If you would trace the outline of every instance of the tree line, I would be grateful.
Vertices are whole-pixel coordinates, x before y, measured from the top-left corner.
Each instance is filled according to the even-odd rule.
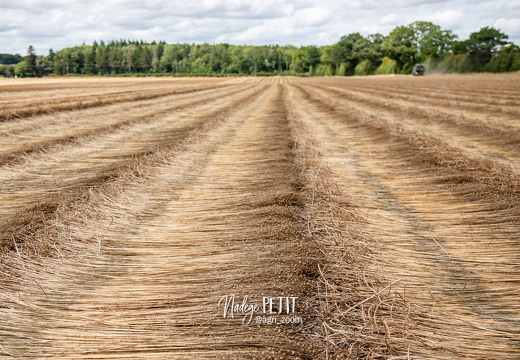
[[[149,42],[130,40],[96,41],[92,44],[66,48],[56,52],[51,49],[47,55],[36,55],[34,48],[30,46],[26,56],[13,67],[0,69],[0,73],[25,77],[55,75],[199,75],[214,76],[237,75],[276,75],[339,76],[385,74],[410,74],[415,63],[423,63],[429,72],[507,72],[520,70],[520,47],[508,41],[508,35],[493,27],[484,27],[470,34],[469,39],[459,40],[453,32],[430,22],[417,21],[405,26],[399,26],[393,29],[388,36],[377,34],[366,36],[356,33],[343,36],[336,44],[318,47],[314,46],[271,45],[257,46],[222,44],[168,44],[163,41]]]

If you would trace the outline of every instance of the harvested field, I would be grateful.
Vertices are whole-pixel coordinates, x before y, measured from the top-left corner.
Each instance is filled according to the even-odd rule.
[[[52,79],[0,81],[0,327],[0,356],[7,358],[146,358],[211,359],[520,359],[520,74],[423,77],[314,78]],[[236,299],[235,317],[224,307]],[[274,299],[274,313],[269,313],[269,300]]]

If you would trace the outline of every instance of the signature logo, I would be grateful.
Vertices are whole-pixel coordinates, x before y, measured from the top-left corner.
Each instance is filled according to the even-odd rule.
[[[301,318],[289,317],[290,315],[294,315],[296,311],[296,304],[298,297],[271,297],[263,296],[261,304],[250,302],[250,298],[247,294],[241,300],[234,294],[222,296],[216,306],[223,311],[223,317],[235,319],[235,316],[242,316],[242,324],[247,325],[251,324],[254,317],[257,324],[298,323],[302,323]],[[263,316],[256,316],[260,311]],[[277,315],[281,316],[280,321]]]

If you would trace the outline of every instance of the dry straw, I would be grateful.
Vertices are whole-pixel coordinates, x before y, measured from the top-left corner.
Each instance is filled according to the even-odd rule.
[[[49,93],[53,104],[39,104],[23,116],[45,114],[21,119],[4,114],[2,152],[0,204],[2,247],[0,290],[0,352],[5,356],[78,358],[99,357],[255,358],[392,359],[516,358],[520,357],[518,269],[520,222],[517,137],[517,124],[512,118],[506,126],[500,122],[515,112],[514,84],[499,76],[477,78],[489,81],[491,92],[460,83],[460,77],[432,78],[420,83],[411,78],[341,79],[256,78],[223,80],[120,80],[32,84],[27,94],[19,87],[20,101],[9,110],[25,107],[31,93]],[[258,299],[265,295],[299,296],[304,324],[292,327],[240,326],[240,320],[224,319],[215,306],[222,295],[233,293]],[[413,103],[426,88],[441,89],[448,82],[453,90],[425,105]],[[493,120],[494,102],[503,100],[504,111]],[[388,96],[375,89],[382,86],[397,90]],[[74,83],[79,97],[63,94]],[[79,105],[83,110],[48,113],[66,110]],[[482,105],[470,107],[481,95]],[[473,124],[470,116],[480,115]],[[461,105],[455,112],[453,101]]]
[[[177,139],[168,132],[169,141],[178,140],[175,144],[161,146],[160,150],[140,157],[110,180],[84,189],[82,198],[62,203],[39,233],[52,256],[36,260],[31,252],[29,237],[22,247],[11,251],[2,264],[6,287],[3,291],[2,326],[14,331],[1,333],[4,354],[32,357],[55,356],[63,358],[94,357],[146,357],[175,356],[181,358],[292,358],[314,358],[312,349],[300,334],[306,331],[302,324],[294,327],[240,326],[241,318],[225,319],[215,305],[223,294],[251,295],[256,302],[263,296],[299,296],[302,315],[310,313],[303,300],[311,290],[306,270],[314,259],[312,245],[300,238],[299,211],[300,204],[298,174],[294,167],[292,145],[281,88],[259,85],[208,108],[201,107],[184,115],[190,124],[201,122],[200,126],[190,128],[189,136]]]
[[[22,156],[13,165],[3,167],[1,171],[2,178],[0,208],[3,224],[2,247],[12,248],[14,240],[21,243],[32,236],[45,219],[52,219],[54,211],[62,202],[82,196],[89,187],[106,182],[129,167],[135,168],[136,160],[148,154],[152,154],[165,147],[177,146],[179,141],[187,137],[195,130],[214,120],[221,110],[214,105],[226,101],[245,101],[254,96],[255,89],[243,91],[238,97],[235,91],[220,91],[219,96],[203,100],[196,98],[157,108],[158,113],[154,114],[146,107],[136,114],[138,120],[129,122],[119,127],[80,137],[76,140]],[[97,124],[103,124],[104,118],[100,117]]]
[[[322,222],[315,226],[319,237],[334,243],[345,243],[346,250],[331,245],[330,264],[323,267],[326,314],[322,336],[328,339],[334,356],[378,358],[397,357],[443,358],[494,357],[513,359],[519,355],[516,341],[519,293],[513,284],[520,280],[514,265],[518,256],[519,205],[518,179],[511,167],[482,156],[477,156],[447,143],[452,133],[444,132],[440,139],[402,125],[400,115],[383,109],[378,113],[350,102],[333,90],[300,86],[295,90],[300,102],[300,118],[304,118],[311,134],[323,141],[316,147],[323,151],[322,157],[332,163],[327,173],[325,166],[316,166],[323,171],[323,206],[332,208],[326,216],[309,216]],[[358,208],[366,222],[359,221],[349,228],[348,219],[354,216],[353,208]],[[365,249],[352,256],[349,248],[354,244],[365,244]],[[350,198],[355,207],[340,202]],[[342,191],[337,195],[329,190],[337,187]],[[355,82],[349,83],[349,91],[355,91]]]
[[[4,103],[0,112],[0,122],[45,114],[51,114],[56,112],[83,109],[121,103],[154,99],[171,95],[188,93],[211,89],[223,88],[222,80],[216,80],[209,86],[207,79],[205,84],[190,83],[177,85],[173,87],[168,83],[157,86],[156,81],[149,84],[143,83],[149,89],[143,89],[142,82],[137,84],[127,83],[127,87],[117,89],[111,88],[97,87],[92,83],[94,90],[89,89],[83,94],[77,91],[69,92],[71,84],[66,84],[64,89],[49,96],[49,91],[42,91],[41,86],[36,87],[38,91],[27,91],[27,87],[22,87],[25,94],[16,93],[17,87],[5,86],[0,87],[2,95],[7,94],[3,99]],[[10,98],[11,94],[16,94],[16,98]],[[43,96],[46,100],[40,100]]]

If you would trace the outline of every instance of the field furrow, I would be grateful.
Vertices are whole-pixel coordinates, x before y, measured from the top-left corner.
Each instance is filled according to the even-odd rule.
[[[520,89],[518,82],[518,74],[510,74],[501,78],[491,74],[482,74],[477,77],[458,75],[421,78],[391,77],[345,78],[337,77],[320,81],[315,79],[312,83],[317,85],[332,84],[336,86],[346,86],[352,88],[368,90],[380,95],[403,94],[410,94],[427,99],[432,96],[449,100],[455,100],[465,102],[474,102],[478,98],[478,104],[501,105],[513,105],[519,103],[517,94]]]
[[[0,122],[40,115],[72,110],[83,109],[120,103],[152,99],[163,97],[176,94],[181,94],[195,92],[207,89],[213,89],[228,86],[219,82],[202,84],[196,83],[190,86],[185,86],[173,87],[164,85],[157,88],[147,89],[137,89],[133,91],[126,90],[110,93],[101,91],[92,95],[78,96],[67,96],[54,98],[51,96],[48,100],[46,92],[32,95],[26,99],[22,98],[15,101],[12,100],[2,106],[2,110],[0,110]],[[46,100],[38,100],[44,97]],[[35,100],[35,96],[39,99]]]
[[[313,88],[308,88],[306,96],[310,101],[318,101],[327,109],[341,113],[346,112],[353,115],[360,125],[364,126],[368,129],[381,132],[388,142],[399,144],[401,150],[413,152],[412,160],[421,166],[430,166],[445,175],[449,175],[462,184],[470,183],[477,185],[480,191],[466,192],[470,198],[481,196],[489,196],[493,194],[505,199],[509,199],[512,205],[519,195],[519,184],[515,171],[507,164],[502,164],[494,160],[479,156],[475,156],[464,149],[450,144],[441,137],[430,136],[418,129],[408,126],[407,122],[402,123],[394,118],[385,116],[358,106],[354,103],[345,107],[342,101],[336,101],[328,96],[321,94]]]
[[[5,295],[9,308],[0,311],[14,315],[0,334],[4,353],[34,357],[89,358],[104,357],[155,358],[159,356],[218,358],[312,357],[312,347],[288,327],[280,333],[280,327],[256,325],[245,331],[241,316],[234,319],[224,318],[217,305],[222,296],[234,294],[257,301],[263,296],[297,296],[301,312],[310,286],[304,274],[311,261],[312,245],[303,242],[298,217],[300,205],[291,136],[282,87],[278,84],[268,93],[258,91],[255,99],[226,117],[222,123],[148,169],[141,183],[128,183],[116,193],[95,192],[85,206],[94,204],[88,213],[93,217],[64,226],[62,230],[72,238],[65,244],[73,248],[65,258],[53,258],[44,270],[19,258],[9,264],[9,273],[19,271],[24,275],[15,292]],[[16,323],[17,332],[7,333],[5,328]],[[53,325],[57,316],[61,319],[59,326]]]
[[[392,290],[411,303],[415,311],[399,313],[398,306],[387,320],[409,322],[398,334],[385,331],[391,352],[393,340],[397,346],[411,328],[416,339],[408,343],[413,354],[422,351],[421,358],[464,358],[468,353],[486,357],[490,347],[501,358],[516,358],[520,352],[519,331],[520,308],[516,302],[520,296],[520,292],[508,288],[509,283],[520,281],[517,270],[518,250],[520,227],[516,221],[519,215],[517,181],[510,192],[497,190],[478,199],[466,200],[468,194],[479,191],[477,186],[454,184],[450,180],[456,174],[449,174],[441,167],[433,167],[426,162],[418,162],[414,157],[426,158],[421,141],[416,146],[408,141],[410,134],[396,133],[391,124],[380,121],[371,124],[372,119],[353,105],[348,112],[344,110],[345,101],[323,96],[321,102],[296,87],[293,91],[298,95],[294,105],[307,120],[313,134],[322,140],[334,181],[343,195],[349,197],[367,221],[362,230],[363,236],[377,251],[377,257],[364,265],[365,276],[372,280],[380,277],[379,289],[392,285]],[[341,284],[341,273],[331,272],[332,281]],[[424,345],[432,341],[443,343],[436,350]],[[350,297],[339,292],[337,301],[345,301]],[[443,153],[443,148],[428,148],[427,152]],[[385,306],[375,301],[384,318]],[[503,205],[499,208],[491,208],[491,201],[497,202]],[[338,306],[338,313],[349,308]],[[380,319],[373,327],[383,326]],[[395,352],[396,356],[404,356],[405,352]],[[461,168],[460,177],[467,176]],[[464,161],[458,152],[457,159]]]
[[[0,175],[3,180],[0,186],[0,213],[3,217],[0,221],[3,225],[2,246],[12,247],[15,241],[23,241],[24,237],[33,235],[42,219],[52,217],[59,204],[69,199],[82,196],[90,187],[109,181],[122,172],[138,171],[139,159],[155,154],[168,147],[178,147],[197,131],[212,124],[235,107],[239,107],[256,97],[257,89],[253,88],[231,98],[220,98],[183,111],[163,114],[156,117],[151,117],[145,122],[130,124],[115,131],[84,139],[39,154],[33,153],[22,163],[0,168]],[[41,220],[36,224],[31,220],[35,217]]]
[[[133,102],[126,106],[120,104],[94,109],[80,110],[52,115],[45,115],[22,120],[20,123],[10,122],[4,126],[0,137],[2,141],[0,145],[0,165],[22,160],[21,155],[48,148],[54,145],[62,145],[72,141],[77,141],[88,136],[98,135],[102,133],[117,132],[121,127],[148,121],[165,114],[181,111],[191,107],[197,106],[231,97],[247,89],[242,87],[237,89],[209,90],[194,94],[186,94],[162,97],[158,99]]]
[[[347,91],[336,88],[327,88],[321,93],[324,98],[334,98],[339,104],[343,104],[345,111],[353,108],[368,114],[386,118],[390,122],[396,122],[404,128],[423,133],[442,140],[455,147],[460,148],[473,155],[477,154],[492,161],[497,161],[520,172],[520,155],[517,151],[520,147],[520,127],[515,126],[494,120],[489,120],[489,114],[485,116],[486,120],[461,116],[461,112],[448,113],[436,107],[422,108],[409,102],[393,101],[385,98],[381,99],[373,97],[366,98],[353,91]]]
[[[520,149],[518,75],[474,75],[306,78],[276,77],[121,79],[11,79],[0,83],[0,236],[0,357],[31,358],[327,359],[514,359],[520,358]]]
[[[518,121],[520,100],[511,101],[511,104],[503,104],[498,101],[492,101],[488,104],[482,103],[475,104],[475,101],[469,100],[465,101],[453,96],[446,95],[447,98],[438,99],[437,93],[431,90],[425,94],[418,94],[413,89],[400,95],[392,91],[381,94],[380,90],[367,91],[356,87],[348,87],[347,84],[334,84],[326,87],[341,90],[358,102],[377,101],[384,107],[388,107],[393,108],[406,106],[414,109],[415,112],[428,114],[434,111],[460,120],[467,119],[473,119],[478,121],[475,123],[489,123],[498,127],[503,125],[508,126],[518,126]],[[449,89],[444,92],[449,94]],[[488,116],[492,113],[493,117]]]

